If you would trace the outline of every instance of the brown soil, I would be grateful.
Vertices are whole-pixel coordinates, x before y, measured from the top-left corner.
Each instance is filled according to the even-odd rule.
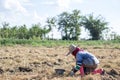
[[[100,61],[100,63],[99,68],[103,68],[106,72],[106,74],[104,75],[98,75],[100,74],[94,75],[88,75],[82,78],[80,76],[78,71],[74,77],[72,77],[68,76],[68,74],[71,69],[75,64],[75,60],[73,56],[71,55],[67,57],[65,55],[67,52],[68,51],[66,47],[55,47],[51,48],[43,47],[31,47],[19,46],[15,46],[13,47],[1,47],[0,50],[0,80],[82,80],[80,79],[87,80],[120,80],[120,57],[120,49],[105,49],[85,48],[90,52],[91,52],[97,56]],[[55,74],[55,69],[65,69],[64,75],[59,75]]]

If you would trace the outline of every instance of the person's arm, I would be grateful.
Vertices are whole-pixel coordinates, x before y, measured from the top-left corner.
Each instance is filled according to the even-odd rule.
[[[83,61],[82,55],[78,54],[76,56],[76,65],[71,71],[71,76],[73,76],[79,69],[80,71],[80,67],[82,66],[82,59]]]

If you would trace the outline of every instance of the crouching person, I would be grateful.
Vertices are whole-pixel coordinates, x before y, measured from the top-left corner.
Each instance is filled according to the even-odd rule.
[[[75,67],[71,70],[70,75],[71,76],[72,76],[78,71],[80,71],[81,76],[83,76],[91,73],[92,74],[97,74],[95,73],[103,74],[104,72],[104,70],[102,69],[97,69],[96,71],[97,66],[98,68],[99,60],[95,57],[96,56],[91,53],[83,50],[82,50],[78,47],[76,47],[76,46],[72,44],[72,45],[69,46],[69,51],[66,56],[69,56],[67,55],[71,54],[75,57],[76,61],[76,63]]]

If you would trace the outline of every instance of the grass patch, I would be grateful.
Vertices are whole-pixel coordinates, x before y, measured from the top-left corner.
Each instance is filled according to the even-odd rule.
[[[23,45],[38,46],[43,46],[50,47],[63,46],[67,46],[71,44],[74,44],[81,47],[92,47],[96,49],[106,48],[111,47],[109,48],[114,48],[119,49],[120,48],[119,41],[110,41],[96,40],[98,41],[94,40],[95,41],[89,40],[82,40],[78,41],[64,40],[41,40],[37,39],[39,40],[34,39],[36,40],[32,39],[10,39],[6,38],[8,39],[0,39],[0,45],[3,46],[10,46],[19,45]],[[106,47],[107,46],[109,47]]]

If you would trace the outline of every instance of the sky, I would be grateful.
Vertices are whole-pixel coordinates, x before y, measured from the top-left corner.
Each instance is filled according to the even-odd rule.
[[[120,0],[0,0],[0,24],[2,24],[2,22],[7,22],[11,24],[9,25],[21,25],[26,24],[27,26],[31,26],[33,24],[41,23],[39,24],[43,25],[48,17],[54,17],[60,14],[65,11],[70,12],[71,12],[75,9],[80,10],[82,15],[87,15],[93,13],[95,17],[99,15],[100,15],[105,18],[105,21],[109,23],[108,26],[111,30],[120,35]],[[55,39],[56,38],[60,37],[60,32],[59,34],[57,30],[53,30],[53,33],[56,33],[53,35]],[[87,36],[87,34],[83,29],[82,34],[81,38],[82,37],[83,38]]]

